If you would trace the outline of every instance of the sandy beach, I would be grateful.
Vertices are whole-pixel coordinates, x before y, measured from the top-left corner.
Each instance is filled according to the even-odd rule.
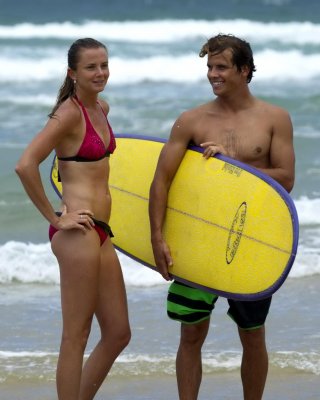
[[[178,400],[175,377],[159,377],[141,379],[129,378],[119,378],[111,377],[104,384],[96,397],[96,400]],[[271,370],[268,379],[263,400],[273,400],[277,399],[286,400],[319,400],[320,394],[319,377],[310,375],[303,373],[281,373]],[[242,400],[242,389],[239,374],[234,372],[220,374],[204,375],[199,397],[199,400]],[[1,391],[1,400],[56,400],[55,389],[54,382],[43,384],[41,382],[21,384],[23,383],[11,385],[7,383],[4,385],[0,385]]]

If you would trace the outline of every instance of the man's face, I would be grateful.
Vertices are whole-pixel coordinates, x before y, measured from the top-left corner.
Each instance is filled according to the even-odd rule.
[[[227,91],[229,92],[234,87],[238,87],[239,83],[243,81],[243,77],[245,77],[244,71],[239,72],[237,68],[233,63],[233,55],[231,49],[227,49],[222,52],[218,54],[209,53],[207,65],[208,69],[207,76],[210,83],[212,87],[213,91],[217,96],[222,95]]]

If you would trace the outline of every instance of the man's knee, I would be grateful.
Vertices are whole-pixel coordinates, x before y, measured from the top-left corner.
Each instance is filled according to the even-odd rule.
[[[239,334],[242,345],[244,349],[258,349],[263,347],[264,349],[265,345],[265,328],[266,327],[262,326],[261,327],[254,329],[247,330],[239,328]]]
[[[195,324],[181,324],[181,342],[183,345],[190,346],[196,346],[201,348],[204,342],[208,332],[210,320],[208,317],[208,319]]]

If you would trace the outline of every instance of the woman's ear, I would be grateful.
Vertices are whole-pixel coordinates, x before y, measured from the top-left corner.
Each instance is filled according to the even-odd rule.
[[[75,81],[76,79],[76,75],[74,71],[70,68],[68,68],[67,73],[68,77],[72,80]]]

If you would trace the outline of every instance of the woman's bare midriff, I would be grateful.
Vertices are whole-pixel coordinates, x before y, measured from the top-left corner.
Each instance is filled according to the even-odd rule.
[[[59,165],[63,189],[63,195],[62,202],[67,208],[68,212],[84,209],[90,210],[94,215],[95,219],[108,223],[110,218],[111,208],[111,196],[108,188],[109,166],[108,158],[94,163],[84,163],[68,162],[68,165]]]

